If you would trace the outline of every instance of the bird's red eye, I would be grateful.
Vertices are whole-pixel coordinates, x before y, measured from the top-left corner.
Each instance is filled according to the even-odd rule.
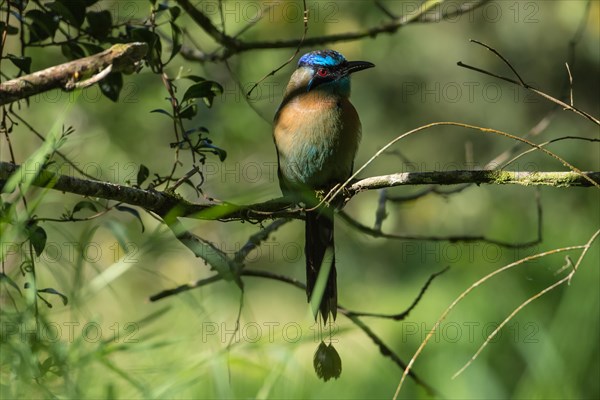
[[[319,68],[317,71],[317,74],[321,77],[326,77],[328,74],[327,70],[323,68]]]

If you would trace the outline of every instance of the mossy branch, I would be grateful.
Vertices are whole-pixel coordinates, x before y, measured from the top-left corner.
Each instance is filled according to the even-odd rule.
[[[107,182],[84,179],[59,174],[43,168],[32,184],[39,187],[47,187],[64,192],[122,202],[154,212],[162,217],[168,216],[171,218],[179,216],[208,220],[245,220],[260,221],[268,219],[284,217],[291,218],[302,218],[301,209],[291,209],[290,203],[283,198],[276,199],[261,203],[246,205],[237,205],[229,203],[211,203],[199,204],[190,202],[171,192],[141,189]],[[348,200],[360,192],[389,187],[415,185],[492,184],[514,184],[526,186],[537,186],[541,185],[560,188],[575,187],[589,187],[593,185],[586,177],[596,182],[600,182],[600,172],[585,172],[583,176],[574,172],[533,172],[488,170],[458,171],[407,172],[366,178],[354,182],[343,192]],[[27,174],[28,169],[8,162],[0,162],[0,182],[5,181],[14,173]]]
[[[135,67],[147,53],[148,47],[146,43],[134,42],[136,43],[117,44],[106,50],[97,54],[48,68],[34,73],[10,80],[0,84],[0,106],[53,89],[60,89],[68,91],[89,86],[100,81],[111,72],[129,72],[135,70]]]

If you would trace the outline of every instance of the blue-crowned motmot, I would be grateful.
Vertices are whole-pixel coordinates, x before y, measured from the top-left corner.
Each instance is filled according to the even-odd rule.
[[[298,202],[303,202],[311,209],[319,203],[318,193],[327,194],[334,186],[347,180],[352,174],[354,160],[361,137],[361,125],[357,112],[349,100],[350,92],[350,74],[373,67],[373,63],[361,61],[348,61],[338,52],[331,50],[309,52],[302,56],[287,86],[282,103],[276,113],[274,123],[274,139],[278,155],[278,175],[282,193]],[[314,316],[320,312],[325,324],[330,314],[335,320],[337,309],[337,292],[333,229],[333,209],[324,206],[306,213],[305,251],[307,280],[306,291],[310,302],[321,268],[329,270],[323,293],[313,293],[321,299]],[[328,248],[331,256],[324,260]]]

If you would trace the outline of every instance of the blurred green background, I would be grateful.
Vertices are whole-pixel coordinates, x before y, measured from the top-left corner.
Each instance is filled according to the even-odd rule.
[[[343,316],[338,316],[333,339],[344,364],[341,378],[323,384],[313,373],[312,358],[319,341],[302,291],[279,282],[246,277],[239,329],[232,341],[241,291],[232,283],[220,282],[156,302],[147,301],[152,294],[214,274],[152,217],[142,212],[145,233],[132,215],[117,212],[85,223],[44,223],[49,243],[37,263],[38,287],[53,287],[70,297],[66,307],[56,297],[46,296],[54,308],[39,307],[52,330],[34,341],[28,333],[16,291],[4,283],[1,289],[2,320],[1,397],[214,398],[392,398],[402,372],[367,336]],[[435,121],[455,121],[498,129],[522,137],[546,117],[549,126],[531,140],[540,143],[563,136],[599,137],[598,127],[573,113],[555,109],[552,104],[508,83],[456,66],[458,60],[509,77],[511,72],[492,53],[468,41],[475,38],[496,48],[511,61],[524,80],[557,97],[566,94],[568,47],[584,17],[587,1],[506,1],[495,1],[450,21],[411,24],[392,34],[328,45],[352,60],[371,60],[377,67],[354,76],[352,101],[362,120],[363,138],[355,166],[360,166],[389,141],[408,130]],[[488,243],[384,239],[367,236],[338,219],[336,229],[339,299],[345,308],[395,314],[409,306],[429,276],[449,265],[451,270],[435,280],[417,307],[401,322],[364,317],[366,323],[407,363],[442,312],[459,294],[483,276],[511,262],[542,251],[586,243],[600,225],[600,198],[597,189],[473,186],[450,196],[428,195],[416,201],[388,205],[384,232],[421,236],[478,235],[513,243],[535,240],[537,233],[536,195],[540,195],[543,212],[542,242],[529,249],[511,249]],[[580,252],[562,253],[533,261],[497,276],[472,292],[448,317],[414,366],[414,372],[447,398],[600,398],[600,333],[599,248],[596,241],[572,281],[533,302],[514,317],[471,366],[455,380],[450,377],[474,354],[485,338],[517,305],[564,276],[565,254],[576,260]],[[241,204],[263,201],[279,196],[270,123],[295,62],[260,83],[247,102],[242,93],[290,57],[294,49],[249,51],[232,57],[226,62],[200,64],[177,57],[166,70],[170,76],[194,74],[219,82],[225,89],[210,109],[203,106],[191,126],[206,126],[214,143],[229,152],[224,163],[211,155],[204,166],[206,196]],[[118,102],[113,104],[93,86],[77,96],[52,91],[35,97],[16,111],[44,135],[62,124],[76,128],[61,150],[97,179],[123,184],[134,180],[141,163],[153,173],[168,174],[174,159],[172,125],[167,118],[150,110],[170,107],[160,77],[145,70],[127,77]],[[397,172],[480,168],[516,144],[508,138],[453,127],[434,127],[401,141],[360,174],[364,177]],[[241,36],[245,40],[275,40],[302,36],[302,2],[223,1],[226,33],[235,33],[263,11],[263,18]],[[600,113],[600,2],[593,1],[571,67],[575,105],[597,117]],[[372,1],[309,1],[309,37],[364,29],[390,20]],[[266,270],[304,280],[303,224],[298,220],[285,225],[249,257],[247,268]],[[186,218],[185,225],[231,255],[261,228],[249,223],[202,222]],[[599,144],[567,139],[547,147],[582,170],[600,171]],[[374,223],[378,192],[358,194],[346,207],[347,213],[369,227]],[[36,212],[39,217],[56,217],[80,200],[77,196],[48,191]],[[11,135],[17,161],[22,162],[42,143],[21,123]],[[552,171],[566,170],[558,161],[534,151],[506,169]],[[100,2],[121,21],[148,14],[148,1]],[[31,51],[34,71],[66,61],[57,49],[42,48]],[[181,23],[204,51],[215,49],[214,43],[182,14]],[[23,253],[8,257],[5,272],[22,285],[26,280],[18,272]],[[428,398],[428,394],[409,378],[399,398]],[[412,1],[386,1],[381,3],[398,16],[419,4]],[[218,1],[197,2],[197,6],[218,23]],[[389,195],[409,195],[423,188],[391,188]],[[110,224],[119,223],[128,246],[119,243]],[[39,365],[51,357],[52,371],[41,375]],[[18,43],[9,39],[5,52],[18,54]],[[10,160],[3,137],[1,160]],[[451,11],[460,3],[450,1],[442,5]],[[3,73],[14,75],[7,63],[2,63]],[[197,202],[191,189],[181,191]],[[185,153],[181,160],[189,167],[191,160]]]

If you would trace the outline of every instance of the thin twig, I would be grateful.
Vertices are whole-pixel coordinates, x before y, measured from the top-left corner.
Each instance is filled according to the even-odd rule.
[[[427,129],[437,126],[456,126],[507,137],[511,139],[525,143],[530,146],[535,148],[558,160],[572,171],[581,176],[593,185],[600,188],[600,183],[587,176],[580,170],[559,156],[528,140],[502,131],[490,128],[485,128],[469,124],[453,122],[436,122],[421,126],[398,136],[389,142],[378,151],[342,184],[338,185],[329,192],[313,209],[316,209],[324,203],[332,200],[344,190],[357,190],[356,184],[352,185],[352,188],[348,189],[349,184],[370,164],[394,144],[408,136]],[[388,176],[397,181],[402,179],[406,174],[394,174],[394,177]],[[377,187],[396,186],[392,184],[386,184],[382,182],[381,186],[374,185]],[[470,171],[471,173],[476,174],[482,171]],[[456,183],[468,183],[466,182],[453,182]]]
[[[565,63],[566,68],[568,73],[569,81],[569,92],[570,104],[572,108],[574,106],[573,91],[573,78],[568,63]]]
[[[593,243],[600,233],[599,229],[590,239],[587,244],[583,246],[583,250],[579,257],[577,262],[574,266],[569,274],[563,278],[532,296],[522,303],[507,316],[485,340],[468,362],[455,373],[451,378],[454,379],[473,363],[475,360],[487,345],[508,322],[519,312],[530,303],[559,286],[565,283],[569,283],[577,270],[585,255]]]
[[[298,54],[307,35],[309,26],[308,25],[309,13],[307,7],[306,0],[303,0],[303,25],[304,27],[302,36],[298,45],[295,50],[293,55],[286,61],[278,67],[267,74],[262,78],[255,83],[247,93],[246,96],[248,98],[257,86],[269,77],[274,75],[294,60],[294,59]]]
[[[529,85],[525,83],[521,76],[519,74],[509,61],[501,54],[495,49],[488,45],[484,43],[474,39],[469,39],[469,41],[480,45],[484,47],[495,54],[498,57],[508,66],[520,82],[520,85],[526,88],[529,88]]]
[[[446,309],[438,319],[426,336],[409,362],[403,373],[393,398],[395,400],[398,396],[407,375],[410,371],[414,363],[437,330],[438,328],[448,315],[456,306],[460,302],[470,293],[476,288],[496,275],[524,263],[553,254],[557,254],[557,253],[585,248],[585,245],[579,245],[550,250],[523,258],[517,261],[504,266],[486,275],[471,285],[456,298]]]
[[[387,233],[370,228],[367,226],[362,224],[351,217],[342,210],[339,214],[341,218],[354,228],[361,232],[377,238],[404,240],[432,241],[437,242],[443,241],[454,242],[463,242],[467,243],[474,242],[484,242],[506,248],[511,248],[516,249],[532,247],[540,243],[541,241],[539,237],[529,242],[518,243],[514,243],[496,240],[488,238],[482,235],[463,235],[441,236],[415,235],[404,235]]]
[[[377,26],[358,31],[311,37],[304,40],[296,39],[265,41],[244,41],[238,38],[225,35],[211,22],[209,18],[193,6],[189,0],[177,0],[178,4],[187,12],[202,29],[218,43],[225,48],[221,55],[209,54],[187,48],[183,49],[182,55],[188,59],[203,62],[223,61],[235,54],[250,51],[266,49],[306,48],[341,42],[353,41],[368,38],[373,38],[383,33],[394,34],[401,28],[411,23],[436,23],[471,11],[487,3],[489,0],[474,1],[465,3],[462,7],[457,8],[455,12],[444,14],[444,9],[437,13],[431,13],[431,9],[441,1],[437,0],[430,0],[423,2],[416,13],[410,16],[400,17]]]
[[[566,110],[569,110],[589,120],[598,125],[600,125],[600,120],[599,120],[588,113],[581,110],[547,94],[525,83],[512,65],[496,50],[490,46],[478,41],[472,39],[469,41],[480,45],[491,51],[505,62],[515,74],[519,81],[490,72],[464,63],[460,61],[456,65],[472,70],[515,84],[535,93],[540,96],[552,102],[561,106]]]
[[[422,287],[419,293],[410,306],[404,311],[400,313],[394,314],[383,314],[377,313],[359,312],[346,310],[346,315],[351,315],[361,317],[374,317],[378,318],[391,319],[397,321],[404,320],[410,313],[418,304],[427,290],[428,288],[435,278],[443,274],[449,270],[451,266],[448,266],[443,269],[435,273],[431,274],[425,283]]]

